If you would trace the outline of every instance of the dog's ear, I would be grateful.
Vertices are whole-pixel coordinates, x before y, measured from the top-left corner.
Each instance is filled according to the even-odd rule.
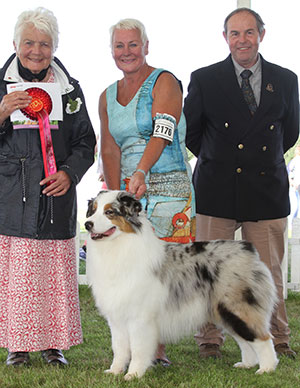
[[[93,199],[88,200],[88,207],[86,215],[86,219],[87,218],[91,216],[96,212],[97,208],[97,201],[96,203],[95,198],[91,198]]]
[[[140,228],[142,224],[139,218],[139,214],[142,210],[142,206],[140,201],[136,199],[130,194],[126,192],[120,192],[117,197],[118,204],[118,208],[117,210],[121,216],[128,220],[129,222],[137,228]]]
[[[120,192],[117,198],[120,203],[120,208],[119,208],[122,215],[123,216],[127,216],[131,217],[134,216],[138,216],[139,214],[142,210],[142,206],[139,200],[135,199],[132,195],[126,192]]]
[[[97,197],[103,193],[107,193],[108,191],[109,190],[102,189],[98,192]]]

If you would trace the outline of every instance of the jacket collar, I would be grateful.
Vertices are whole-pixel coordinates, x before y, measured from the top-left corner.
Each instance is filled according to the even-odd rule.
[[[230,55],[222,62],[220,62],[219,70],[216,74],[217,79],[221,88],[226,96],[231,101],[232,105],[236,107],[237,111],[242,113],[248,119],[252,118],[251,114],[245,101],[237,78],[233,62]]]
[[[51,62],[51,66],[54,73],[55,82],[59,83],[61,90],[62,95],[69,93],[75,89],[71,83],[69,75],[63,66],[57,58],[54,58]],[[24,82],[18,73],[17,58],[15,54],[11,56],[6,65],[6,69],[3,77],[4,81],[9,82]]]
[[[260,104],[254,116],[252,117],[245,101],[243,97],[242,92],[237,79],[233,62],[230,55],[222,62],[220,62],[221,65],[216,75],[220,86],[231,102],[237,109],[240,112],[249,120],[254,121],[254,119],[258,118],[268,110],[273,101],[274,95],[277,93],[273,93],[276,87],[276,80],[274,78],[271,64],[265,60],[261,55],[262,76],[261,93]]]
[[[253,134],[253,130],[257,130],[261,127],[258,124],[266,114],[274,102],[274,98],[276,98],[276,85],[278,84],[278,80],[274,74],[272,64],[264,60],[261,55],[262,75],[261,94],[260,103],[257,110],[253,116],[252,116],[244,99],[235,71],[234,65],[230,54],[226,59],[218,64],[217,70],[215,73],[216,80],[220,88],[226,97],[231,103],[235,111],[243,117],[243,125],[242,125],[238,135],[238,139],[245,136],[249,133]]]

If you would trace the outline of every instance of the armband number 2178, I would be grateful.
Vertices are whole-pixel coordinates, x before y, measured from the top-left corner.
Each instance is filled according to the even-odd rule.
[[[162,138],[171,142],[173,141],[175,127],[173,123],[171,121],[164,119],[160,118],[155,120],[154,126],[153,137],[158,137]]]

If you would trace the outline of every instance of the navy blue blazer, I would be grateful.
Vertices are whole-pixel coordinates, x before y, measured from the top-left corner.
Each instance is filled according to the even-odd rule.
[[[233,219],[240,221],[253,221],[286,217],[290,213],[288,176],[284,159],[284,154],[297,140],[299,133],[299,104],[297,76],[289,70],[262,60],[262,82],[260,103],[256,113],[252,116],[244,99],[236,75],[230,54],[224,61],[199,69],[192,73],[187,96],[184,103],[184,111],[187,122],[186,145],[198,159],[193,176],[196,198],[197,213],[212,216]]]

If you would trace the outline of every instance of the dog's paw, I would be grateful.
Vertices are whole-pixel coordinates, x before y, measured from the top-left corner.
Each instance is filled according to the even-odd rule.
[[[254,373],[260,375],[264,373],[269,373],[274,371],[276,369],[274,368],[260,368]]]
[[[268,365],[260,365],[260,367],[255,373],[260,375],[264,373],[269,373],[275,371],[276,368],[280,360],[276,359],[272,362],[268,361]]]
[[[127,373],[124,377],[124,378],[126,381],[130,381],[136,378],[138,378],[138,377],[137,373]]]
[[[275,371],[276,367],[278,363],[277,361],[275,364],[269,366],[261,367],[255,372],[255,374],[259,374],[260,375],[264,373],[269,373]]]
[[[247,364],[243,362],[238,362],[234,364],[234,366],[235,368],[248,369],[252,368],[254,365]]]
[[[120,370],[120,369],[113,368],[115,369],[109,368],[111,369],[104,370],[105,375],[106,374],[110,374],[117,375],[123,373],[123,369]]]

